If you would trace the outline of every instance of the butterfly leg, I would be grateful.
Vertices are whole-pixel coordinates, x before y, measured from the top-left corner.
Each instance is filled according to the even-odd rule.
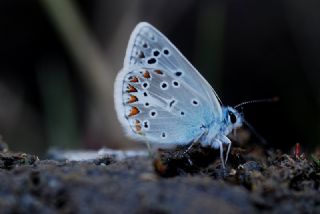
[[[190,154],[185,154],[186,157],[188,161],[190,166],[193,166],[193,163],[189,155]]]
[[[193,140],[189,147],[184,151],[182,155],[187,157],[188,159],[189,164],[192,165],[194,164],[192,162],[189,155],[188,154],[188,153],[194,145],[194,144],[198,142],[203,135],[207,133],[207,129],[205,129],[203,133],[202,133],[196,138],[194,139],[196,140]]]
[[[223,135],[221,138],[221,141],[222,139],[223,143],[228,144],[227,153],[226,151],[225,165],[227,162],[228,158],[231,147],[232,142],[227,137]]]
[[[223,170],[224,168],[225,170],[225,163],[223,155],[223,144],[219,139],[218,141],[220,149],[220,157]]]
[[[193,142],[189,145],[191,146],[187,146],[189,147],[183,152],[183,155],[186,155],[191,149],[195,143],[196,142]]]
[[[184,155],[189,152],[194,145],[194,144],[198,142],[203,135],[207,133],[207,129],[205,129],[203,133],[201,133],[198,137],[194,139],[189,147],[184,151],[183,155]]]
[[[147,141],[145,142],[148,150],[149,157],[152,158],[153,158],[153,155],[151,146],[149,142]]]
[[[192,142],[190,146],[182,153],[182,157],[183,156],[187,158],[190,165],[192,166],[193,164],[193,162],[192,162],[188,153],[190,151],[194,144],[194,142]]]

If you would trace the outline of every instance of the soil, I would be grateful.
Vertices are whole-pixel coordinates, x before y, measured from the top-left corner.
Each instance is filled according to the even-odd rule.
[[[219,151],[195,145],[188,153],[184,155],[185,147],[158,151],[155,158],[140,156],[126,158],[119,160],[111,156],[106,156],[86,161],[50,160],[39,160],[36,156],[22,153],[9,152],[6,146],[1,145],[0,160],[0,213],[7,213],[152,213],[291,213],[320,213],[320,166],[319,157],[315,155],[311,158],[306,158],[304,154],[297,153],[293,155],[284,154],[279,151],[267,150],[259,147],[245,148],[233,147],[225,170],[221,167]]]

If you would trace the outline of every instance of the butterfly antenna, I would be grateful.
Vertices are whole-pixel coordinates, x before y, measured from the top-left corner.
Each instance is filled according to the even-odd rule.
[[[238,109],[238,108],[248,104],[257,103],[273,102],[277,102],[279,99],[279,97],[275,97],[271,98],[263,99],[254,100],[246,101],[236,105],[235,107],[234,105],[234,109]]]

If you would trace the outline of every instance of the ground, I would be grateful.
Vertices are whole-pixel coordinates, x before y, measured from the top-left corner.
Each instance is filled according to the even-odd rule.
[[[247,149],[233,147],[226,169],[221,168],[218,151],[195,145],[187,155],[182,154],[185,148],[180,148],[168,150],[159,150],[154,158],[146,156],[129,157],[120,160],[112,156],[101,156],[95,159],[87,161],[49,160],[39,160],[36,156],[22,153],[9,152],[5,146],[1,146],[0,159],[0,207],[1,213],[142,213],[286,213],[320,213],[320,164],[316,155],[309,159],[303,154],[288,155],[275,150],[266,150],[259,147],[254,147]]]

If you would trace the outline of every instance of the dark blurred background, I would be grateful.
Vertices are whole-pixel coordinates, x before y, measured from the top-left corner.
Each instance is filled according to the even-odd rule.
[[[49,148],[54,147],[70,149],[79,148],[97,149],[106,146],[119,149],[137,146],[125,138],[116,118],[113,103],[113,82],[117,72],[121,69],[126,47],[131,31],[138,22],[147,21],[154,25],[170,39],[213,86],[224,103],[232,106],[247,100],[280,96],[280,101],[272,104],[268,103],[248,106],[244,109],[245,117],[268,142],[268,145],[288,151],[297,141],[309,151],[320,144],[320,1],[278,0],[260,1],[240,0],[208,0],[204,1],[188,0],[183,1],[123,0],[119,1],[97,0],[1,0],[0,8],[0,133],[11,149],[42,155]]]

